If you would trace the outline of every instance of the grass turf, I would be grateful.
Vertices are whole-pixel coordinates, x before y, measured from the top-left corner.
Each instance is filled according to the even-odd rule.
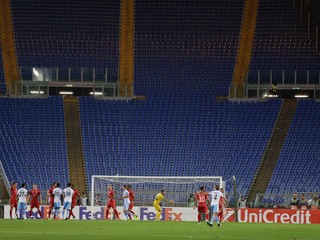
[[[164,222],[142,221],[134,221],[130,222],[122,221],[70,221],[26,220],[22,221],[12,220],[0,220],[0,240],[11,239],[44,239],[48,240],[55,239],[75,239],[79,240],[84,239],[103,239],[120,240],[124,239],[137,240],[150,239],[154,240],[203,239],[229,239],[244,240],[257,239],[261,240],[274,239],[279,239],[283,240],[290,239],[319,239],[320,231],[320,225],[268,224],[238,223],[223,223],[221,228],[214,227],[210,228],[204,223],[198,224],[194,222]]]

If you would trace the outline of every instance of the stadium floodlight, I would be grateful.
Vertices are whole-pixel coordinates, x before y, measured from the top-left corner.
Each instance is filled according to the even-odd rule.
[[[164,189],[166,192],[166,197],[175,201],[175,207],[190,207],[190,197],[195,195],[194,194],[198,191],[200,186],[204,186],[207,191],[211,191],[215,185],[219,185],[220,188],[225,186],[221,176],[143,176],[110,176],[92,175],[91,180],[90,199],[92,210],[96,206],[95,199],[99,197],[101,205],[105,206],[107,203],[107,196],[108,192],[107,189],[108,185],[112,185],[115,192],[115,197],[118,206],[122,206],[123,199],[121,199],[122,192],[121,188],[123,184],[130,185],[135,194],[135,200],[134,202],[135,206],[152,206],[155,197],[160,190]]]

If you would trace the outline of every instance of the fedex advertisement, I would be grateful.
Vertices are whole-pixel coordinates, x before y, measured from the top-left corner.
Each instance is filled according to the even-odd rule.
[[[248,208],[246,209],[238,209],[238,222],[259,223],[272,223],[295,224],[320,224],[320,210],[302,210],[280,209],[270,209]],[[163,221],[197,221],[197,210],[190,208],[168,207],[163,209],[161,219]],[[105,213],[106,211],[105,207],[98,207],[96,206],[92,208],[89,206],[77,206],[72,210],[77,220],[102,220],[106,219]],[[138,216],[138,220],[155,220],[155,211],[154,207],[134,207],[133,210]],[[233,208],[227,208],[225,212],[223,222],[235,222],[235,213]],[[47,219],[49,208],[48,206],[42,206],[40,207],[42,218]],[[5,204],[3,217],[6,219],[10,218],[9,212],[10,206]],[[123,207],[116,207],[122,220],[126,219],[123,213]],[[32,217],[36,219],[40,218],[35,209],[32,213]],[[108,218],[113,219],[113,212],[110,212]],[[58,217],[59,218],[61,217],[62,207]],[[27,215],[29,218],[29,212],[27,211]],[[29,205],[26,210],[29,210]]]
[[[197,210],[193,210],[192,208],[184,208],[166,207],[168,208],[163,208],[162,213],[161,220],[166,221],[197,221]],[[105,212],[106,214],[106,207],[98,207],[96,206],[92,208],[91,206],[76,206],[73,210],[74,214],[78,220],[101,220],[106,219]],[[133,210],[138,216],[138,220],[154,220],[156,215],[154,207],[134,207]],[[42,218],[47,219],[49,210],[49,206],[41,206],[40,210],[41,212]],[[10,206],[5,204],[4,209],[4,218],[9,220],[10,216],[9,212],[10,210]],[[125,220],[126,218],[123,212],[123,207],[117,207],[120,219]],[[32,215],[35,219],[41,218],[35,208],[32,213]],[[113,219],[113,213],[111,209],[108,218]],[[29,216],[29,205],[26,212],[28,218]],[[61,218],[62,208],[61,209],[58,218]]]

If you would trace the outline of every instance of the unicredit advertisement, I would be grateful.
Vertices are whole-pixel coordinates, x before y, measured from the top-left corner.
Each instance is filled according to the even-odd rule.
[[[320,224],[320,210],[302,210],[280,209],[266,209],[251,208],[247,209],[238,209],[238,222],[263,223],[273,223],[296,224]],[[163,209],[161,220],[166,221],[197,221],[197,210],[190,208],[167,207]],[[105,207],[93,207],[93,209],[89,206],[76,206],[73,211],[74,214],[78,220],[102,220],[106,219],[105,212]],[[155,209],[152,207],[134,207],[133,210],[138,216],[138,220],[155,220]],[[224,222],[231,222],[235,221],[234,209],[230,208],[227,208],[224,215]],[[49,210],[48,206],[41,206],[41,212],[42,218],[47,219]],[[4,208],[4,219],[10,219],[9,211],[11,206],[7,205]],[[126,219],[123,213],[122,207],[118,207],[117,209],[122,220]],[[36,219],[40,218],[38,212],[34,211],[32,213],[32,217]],[[110,212],[108,218],[113,219],[113,212]],[[27,217],[29,217],[29,205],[27,208]],[[62,207],[61,208],[58,218],[61,218]]]
[[[320,224],[320,210],[302,210],[280,209],[268,209],[251,208],[247,209],[238,209],[238,222],[263,223],[278,223],[291,224]],[[227,209],[224,221],[231,222],[235,221],[234,209],[228,208]]]

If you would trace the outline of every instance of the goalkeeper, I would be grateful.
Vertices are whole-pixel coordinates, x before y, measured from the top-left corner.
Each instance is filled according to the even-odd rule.
[[[161,192],[157,194],[153,204],[155,208],[156,212],[157,211],[156,215],[156,219],[154,220],[158,221],[160,220],[161,212],[162,214],[161,202],[162,200],[166,202],[171,202],[169,203],[174,204],[174,202],[172,199],[171,201],[167,200],[164,196],[165,194],[165,190],[161,190]]]

